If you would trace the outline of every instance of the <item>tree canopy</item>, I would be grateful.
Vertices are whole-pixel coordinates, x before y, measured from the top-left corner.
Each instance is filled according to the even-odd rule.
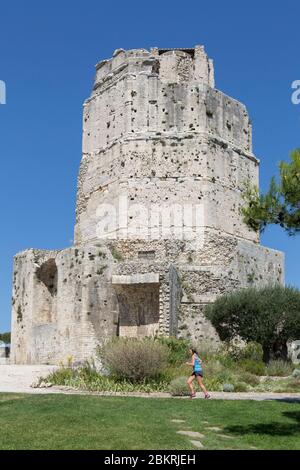
[[[299,148],[291,152],[290,158],[290,162],[281,161],[279,165],[280,173],[279,183],[274,176],[271,180],[269,189],[266,194],[260,194],[258,188],[247,184],[244,195],[245,205],[242,209],[244,220],[249,227],[256,231],[263,231],[268,224],[275,224],[279,225],[291,235],[294,235],[300,232],[300,150]]]
[[[6,344],[10,344],[11,340],[11,333],[9,332],[5,332],[7,333],[0,333],[0,341],[2,341]]]
[[[271,356],[287,358],[287,341],[300,338],[300,291],[292,287],[286,287],[279,285],[272,285],[260,288],[255,287],[236,291],[220,297],[212,304],[206,307],[205,311],[205,315],[211,322],[216,329],[222,341],[230,341],[237,337],[247,342],[253,341],[261,344],[264,352],[264,359],[267,363]]]

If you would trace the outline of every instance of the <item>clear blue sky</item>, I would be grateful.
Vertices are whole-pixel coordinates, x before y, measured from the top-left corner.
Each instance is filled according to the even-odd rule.
[[[0,151],[1,159],[0,182],[0,331],[10,330],[10,313],[12,262],[14,254],[26,248],[62,248],[71,245],[74,224],[76,180],[81,154],[82,102],[89,96],[94,76],[94,65],[101,59],[110,57],[115,48],[191,47],[197,44],[204,44],[209,55],[215,61],[216,87],[247,105],[254,125],[254,151],[261,160],[261,186],[265,189],[272,174],[276,173],[278,161],[287,157],[290,150],[300,145],[300,107],[291,104],[291,82],[300,78],[299,30],[300,4],[296,1],[275,2],[256,0],[245,2],[230,0],[209,2],[201,0],[185,2],[174,0],[144,2],[140,1],[119,1],[103,2],[99,0],[69,1],[11,0],[0,5],[0,80],[5,80],[7,87],[7,105],[0,105]],[[299,270],[300,262],[299,237],[291,238],[278,229],[270,227],[263,237],[263,244],[286,252],[286,281],[300,287]]]

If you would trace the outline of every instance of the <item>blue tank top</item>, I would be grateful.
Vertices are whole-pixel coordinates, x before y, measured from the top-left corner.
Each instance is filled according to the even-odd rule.
[[[198,356],[195,353],[194,358],[194,362],[193,371],[196,372],[201,372],[202,370],[201,362]]]

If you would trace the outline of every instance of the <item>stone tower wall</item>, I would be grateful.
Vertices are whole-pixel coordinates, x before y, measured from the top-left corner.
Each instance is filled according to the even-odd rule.
[[[213,230],[222,230],[227,233],[258,242],[257,236],[245,226],[240,215],[241,193],[246,180],[258,184],[258,162],[252,153],[252,130],[247,111],[243,105],[213,88],[214,84],[212,65],[202,47],[195,47],[191,56],[190,51],[176,50],[167,51],[154,49],[150,53],[144,50],[118,51],[112,60],[101,62],[98,66],[94,88],[91,98],[86,101],[84,108],[83,154],[78,183],[77,220],[75,231],[75,244],[98,240],[99,236],[97,229],[101,216],[97,212],[102,204],[111,204],[118,209],[120,194],[128,198],[128,207],[137,203],[149,209],[152,205],[191,204],[202,204],[204,212],[204,225]],[[124,238],[123,234],[116,234]]]
[[[97,64],[94,87],[91,96],[84,104],[83,125],[83,154],[79,172],[74,247],[58,251],[28,250],[15,256],[12,325],[12,361],[16,363],[66,363],[71,356],[76,361],[83,361],[95,355],[98,344],[112,336],[132,336],[173,335],[188,338],[196,343],[203,339],[219,340],[211,324],[204,319],[203,308],[224,293],[240,288],[277,282],[284,283],[284,257],[282,253],[260,246],[259,237],[244,224],[240,212],[245,181],[258,185],[259,162],[252,152],[252,129],[245,106],[215,89],[213,65],[201,45],[191,49],[117,50],[111,59]],[[184,211],[187,207],[192,213],[192,222]],[[165,232],[166,222],[170,224],[171,232]]]

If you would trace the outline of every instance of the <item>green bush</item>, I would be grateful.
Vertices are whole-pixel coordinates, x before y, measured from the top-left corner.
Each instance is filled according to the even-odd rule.
[[[225,383],[222,388],[224,393],[225,392],[231,393],[235,391],[235,389],[234,385],[229,383]]]
[[[231,383],[233,379],[233,375],[232,375],[231,371],[224,369],[216,375],[217,380],[222,383]]]
[[[260,384],[260,382],[259,378],[255,375],[249,372],[245,371],[241,371],[238,375],[238,379],[243,382],[254,387]]]
[[[299,392],[300,385],[300,381],[299,379],[291,378],[284,378],[275,381],[270,378],[269,379],[261,383],[257,390],[265,392],[283,393],[288,392]]]
[[[101,361],[104,366],[112,376],[118,379],[123,379],[135,382],[140,382],[146,379],[156,378],[163,372],[166,367],[168,362],[169,352],[167,346],[149,338],[138,339],[136,338],[122,338],[120,337],[109,340],[103,344],[98,353]]]
[[[230,340],[232,341],[226,341],[222,346],[220,350],[220,354],[223,358],[225,362],[225,360],[229,361],[231,365],[236,361],[240,360],[242,357],[242,351],[243,347],[234,340]]]
[[[39,379],[39,383],[43,382],[48,382],[53,384],[54,385],[70,385],[70,381],[74,378],[76,374],[76,370],[71,368],[63,367],[59,368],[61,369],[56,370],[48,375],[46,379],[45,378],[41,378]]]
[[[248,390],[248,385],[244,382],[236,382],[234,385],[234,391],[237,392],[247,392]]]
[[[266,371],[267,375],[272,376],[284,377],[289,376],[293,373],[293,368],[292,364],[286,361],[278,359],[279,360],[271,360],[267,366],[266,367]]]
[[[172,339],[147,339],[139,340],[127,338],[115,338],[106,344],[109,354],[113,353],[114,360],[119,361],[118,366],[125,367],[130,363],[129,374],[126,368],[127,377],[116,372],[112,373],[113,369],[109,369],[110,376],[103,376],[98,373],[93,362],[87,363],[82,367],[73,368],[70,360],[69,366],[63,367],[39,381],[50,382],[55,385],[63,385],[87,391],[113,392],[163,392],[170,391],[173,395],[172,388],[174,384],[174,393],[183,395],[189,393],[186,382],[191,370],[185,363],[186,359],[185,354],[190,344],[181,340]],[[292,372],[293,365],[272,360],[267,370],[268,374],[282,375],[282,379],[274,381],[271,377],[265,378],[261,382],[257,375],[265,375],[266,371],[262,362],[244,358],[239,361],[233,360],[224,349],[215,354],[208,355],[204,363],[204,384],[209,391],[222,391],[224,386],[226,390],[243,392],[251,390],[253,386],[258,391],[288,392],[296,391],[300,386],[300,368],[294,370],[293,375],[286,378],[283,376]],[[130,375],[132,367],[139,371],[138,379],[135,375]],[[140,361],[145,359],[145,363],[140,368]],[[254,357],[251,351],[250,356]]]
[[[212,304],[208,305],[205,309],[204,314],[211,322],[216,329],[222,341],[230,341],[237,337],[247,342],[256,342],[262,345],[264,356],[264,360],[267,364],[272,357],[281,358],[287,358],[287,341],[297,339],[300,335],[300,291],[292,287],[285,287],[279,284],[259,288],[255,287],[239,290],[220,297]]]
[[[296,378],[300,378],[300,369],[294,369],[294,370],[292,374],[293,377]]]
[[[300,388],[300,378],[298,377],[299,378],[294,378],[288,381],[287,386],[287,390],[285,391],[290,391],[299,392]]]
[[[222,390],[222,382],[217,378],[219,377],[209,376],[204,378],[204,383],[207,390],[214,391],[218,391]]]
[[[7,333],[0,333],[0,341],[2,341],[6,344],[10,344],[11,342],[11,333],[9,332],[5,332]]]
[[[79,378],[82,382],[87,383],[91,382],[99,377],[99,375],[94,366],[87,361],[82,367],[63,366],[48,375],[47,380],[41,378],[40,381],[46,381],[51,383],[54,385],[64,385],[69,386],[75,379],[75,382]]]
[[[203,339],[200,341],[196,343],[195,348],[196,349],[200,358],[205,362],[215,357],[217,353],[220,348],[216,346],[215,342],[211,340],[207,339]]]
[[[185,377],[179,377],[173,380],[172,380],[170,384],[168,389],[172,396],[187,396],[190,394],[187,383],[187,378]]]
[[[86,364],[80,368],[78,370],[78,374],[80,375],[81,379],[85,381],[86,382],[92,382],[93,380],[97,380],[99,376],[99,374],[96,369],[94,365],[88,362],[86,362]]]
[[[245,371],[258,376],[262,376],[265,375],[265,364],[262,362],[257,362],[250,359],[244,359],[238,362],[238,364],[241,369]]]
[[[103,376],[99,374],[94,370],[85,367],[76,369],[66,368],[62,368],[55,371],[45,378],[40,378],[39,383],[43,382],[49,382],[55,385],[59,385],[71,387],[76,389],[96,392],[110,392],[114,393],[119,392],[123,393],[134,392],[141,392],[145,393],[156,392],[166,392],[168,389],[168,383],[161,379],[157,380],[153,379],[148,379],[141,382],[134,382],[126,380],[118,380],[112,377]]]
[[[246,345],[243,349],[241,354],[242,358],[246,359],[250,359],[254,361],[262,362],[263,360],[263,349],[261,345],[261,344],[254,342],[250,342],[246,344]]]
[[[187,361],[188,353],[189,348],[191,347],[189,342],[184,339],[178,339],[174,337],[159,337],[155,339],[159,343],[167,347],[169,352],[168,360],[169,364],[174,365],[178,365],[182,363]]]
[[[220,361],[216,359],[210,359],[203,363],[203,367],[205,372],[205,376],[210,377],[214,376],[220,373],[224,370],[224,367]]]
[[[222,354],[219,354],[217,357],[221,365],[227,369],[235,369],[237,363],[235,359],[228,354],[229,353],[223,350]]]

